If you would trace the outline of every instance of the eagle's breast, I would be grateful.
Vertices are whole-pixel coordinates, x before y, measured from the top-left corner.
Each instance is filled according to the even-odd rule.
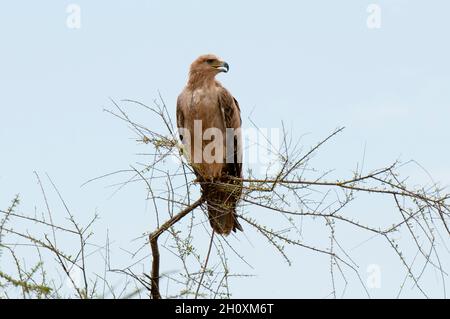
[[[216,145],[222,147],[220,154],[226,155],[225,145],[226,141],[225,129],[225,125],[219,103],[219,96],[220,92],[217,86],[206,87],[196,88],[189,92],[190,97],[189,110],[185,116],[185,126],[190,132],[191,136],[190,147],[192,159],[196,162],[197,169],[206,177],[220,177],[223,173],[225,159],[221,159],[217,161],[213,159],[205,160],[203,151],[208,144],[213,143],[222,136],[222,143]],[[201,121],[201,135],[196,136],[196,133],[200,133],[194,128],[196,121]],[[204,132],[210,129],[214,129],[214,139],[204,138],[208,135]],[[193,141],[197,139],[201,139],[200,144]],[[200,163],[194,159],[201,159]],[[214,153],[219,151],[216,147]]]
[[[192,91],[191,106],[191,111],[194,116],[195,120],[201,120],[203,130],[210,128],[216,128],[222,130],[226,129],[224,125],[220,107],[218,102],[219,98],[219,88],[215,87],[202,88],[198,88]]]

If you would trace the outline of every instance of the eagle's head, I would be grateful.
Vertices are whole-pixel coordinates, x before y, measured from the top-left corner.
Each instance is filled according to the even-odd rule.
[[[191,74],[193,73],[200,74],[205,77],[213,77],[221,72],[228,72],[229,68],[228,62],[227,63],[216,56],[212,54],[207,54],[199,57],[191,64],[190,70]]]

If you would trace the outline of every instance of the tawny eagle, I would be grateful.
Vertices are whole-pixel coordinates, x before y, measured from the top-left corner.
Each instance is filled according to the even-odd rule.
[[[191,64],[190,69],[188,83],[177,99],[177,123],[186,156],[192,167],[201,186],[202,195],[207,205],[209,221],[215,232],[226,236],[232,231],[243,230],[237,219],[236,206],[240,198],[242,190],[242,147],[240,130],[241,126],[240,108],[236,99],[215,79],[216,75],[222,72],[228,72],[229,65],[214,55],[210,54],[200,56]]]

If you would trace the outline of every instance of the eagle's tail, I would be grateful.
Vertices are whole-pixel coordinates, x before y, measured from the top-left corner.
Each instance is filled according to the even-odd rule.
[[[208,183],[202,186],[202,192],[207,204],[208,214],[211,226],[217,234],[228,235],[232,231],[236,232],[236,230],[244,231],[237,219],[236,206],[241,194],[241,185],[226,184]]]
[[[236,232],[236,229],[243,231],[242,227],[238,221],[236,213],[235,208],[229,208],[225,209],[219,205],[219,207],[216,203],[212,204],[208,201],[207,203],[208,207],[208,212],[210,224],[216,233],[224,235],[228,235],[232,231]]]

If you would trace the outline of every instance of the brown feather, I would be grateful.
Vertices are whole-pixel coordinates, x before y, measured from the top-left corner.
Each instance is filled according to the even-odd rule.
[[[218,72],[208,65],[207,60],[221,61],[213,55],[206,55],[198,58],[191,66],[188,84],[178,98],[177,103],[177,124],[179,129],[184,128],[190,136],[180,136],[188,154],[186,154],[201,185],[202,194],[207,204],[208,214],[211,226],[218,234],[228,235],[232,231],[243,230],[237,219],[236,208],[242,192],[242,181],[235,177],[242,178],[242,146],[240,132],[241,122],[239,105],[234,97],[214,78]],[[194,140],[194,120],[202,120],[202,134],[209,128],[218,128],[222,133],[224,158],[219,162],[207,163],[203,157],[203,151],[208,143],[202,139],[201,149],[197,149]],[[226,138],[227,127],[237,130],[236,135],[229,136],[231,149],[227,149]],[[200,163],[195,162],[196,155],[202,159]]]

